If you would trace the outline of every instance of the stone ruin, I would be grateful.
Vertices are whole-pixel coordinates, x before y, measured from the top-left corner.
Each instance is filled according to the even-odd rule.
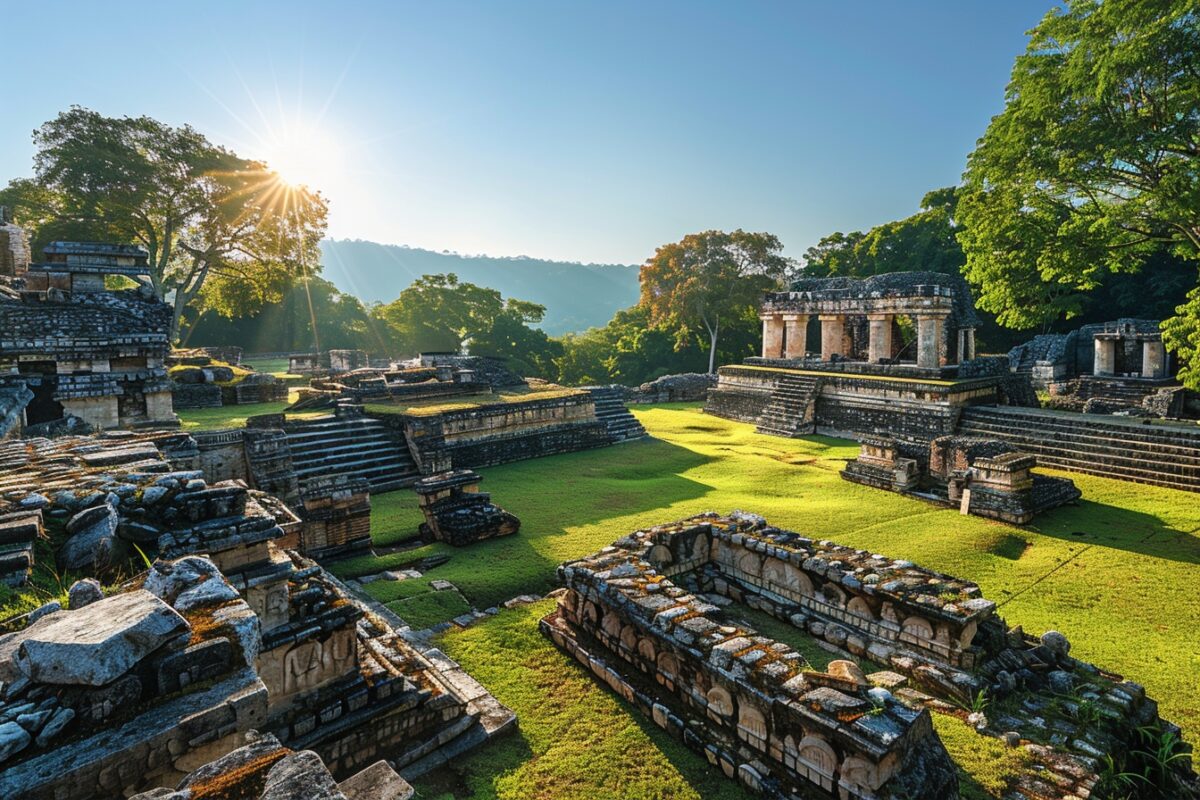
[[[1179,728],[1158,718],[1157,704],[1136,684],[1071,657],[1067,638],[1053,630],[1036,639],[1006,625],[976,585],[881,556],[770,527],[762,518],[736,511],[725,518],[712,513],[630,534],[594,555],[559,567],[562,592],[557,610],[542,620],[542,631],[628,701],[727,774],[769,797],[957,798],[957,775],[930,724],[929,710],[961,714],[979,733],[1025,749],[1028,758],[1012,796],[1053,800],[1088,797],[1097,786],[1107,758],[1126,754],[1141,729],[1178,737]],[[737,620],[738,604],[772,615],[843,659],[816,673],[789,645],[761,636]],[[1184,745],[1173,772],[1178,784],[1195,792],[1196,780]],[[980,696],[989,698],[987,714],[958,711]]]
[[[235,372],[234,367],[240,364],[242,348],[230,347],[173,350],[167,360],[170,371],[173,401],[176,409],[216,408],[225,406],[274,402],[286,402],[289,398],[289,385],[272,374],[243,370]]]
[[[289,747],[314,750],[335,775],[346,775],[384,757],[405,776],[417,775],[511,725],[512,715],[462,672],[432,660],[400,635],[408,629],[394,615],[356,600],[318,564],[277,544],[299,535],[300,519],[278,499],[234,481],[210,485],[198,471],[177,470],[168,452],[185,461],[196,456],[183,433],[161,438],[132,434],[121,437],[73,437],[10,443],[0,458],[0,517],[36,511],[64,568],[107,574],[130,571],[129,543],[158,558],[151,569],[105,599],[94,581],[75,584],[67,611],[56,601],[0,625],[0,677],[5,704],[0,715],[25,731],[0,724],[0,795],[65,800],[94,796],[95,787],[122,796],[154,785],[175,784],[182,775],[235,747],[237,735],[252,728],[272,734]],[[123,629],[108,636],[102,620],[177,618],[157,640]],[[44,731],[57,710],[50,699],[72,704],[61,745]],[[93,669],[93,662],[109,671],[86,676],[95,690],[45,688],[82,685],[74,670]],[[25,652],[32,650],[57,658],[30,667]],[[100,721],[106,730],[93,736],[87,726]],[[112,654],[100,659],[87,646]]]
[[[171,789],[163,787],[134,795],[130,800],[197,800],[214,796],[222,798],[233,797],[242,800],[410,800],[415,790],[383,759],[338,783],[316,752],[308,751],[297,752],[284,746],[273,735],[250,732],[246,744],[190,772]]]
[[[1160,321],[1123,318],[1114,321],[1087,325],[1066,334],[1044,334],[1010,350],[1008,355],[1013,372],[1029,375],[1035,387],[1048,393],[1050,406],[1056,408],[1087,413],[1182,419],[1200,418],[1200,398],[1184,389],[1173,376],[1176,370],[1162,340]]]
[[[73,242],[53,242],[45,250],[45,262],[31,264],[11,256],[0,271],[0,387],[26,386],[33,394],[24,407],[24,425],[36,428],[56,429],[73,425],[75,430],[133,427],[163,428],[179,425],[172,408],[170,385],[164,366],[172,308],[156,298],[148,280],[147,251],[132,246]],[[5,228],[10,254],[26,252],[11,243],[25,234],[11,224]],[[109,278],[129,280],[136,288],[110,291],[105,283]]]
[[[419,506],[425,517],[425,522],[420,525],[420,535],[427,540],[444,542],[454,546],[464,546],[481,540],[514,534],[520,530],[520,519],[492,503],[488,493],[480,492],[478,488],[484,478],[472,470],[456,470],[424,478],[413,485],[419,499]]]
[[[356,370],[366,368],[370,365],[370,359],[365,351],[353,349],[334,349],[322,352],[297,353],[289,355],[288,374],[317,376],[350,372]]]
[[[1037,514],[1080,499],[1081,493],[1070,479],[1040,475],[1032,472],[1038,461],[1035,456],[1022,452],[1014,445],[1001,441],[961,436],[938,437],[924,447],[881,436],[863,436],[860,442],[860,454],[840,472],[844,479],[865,485],[920,497],[959,507],[962,512],[1022,525],[1030,523]]]

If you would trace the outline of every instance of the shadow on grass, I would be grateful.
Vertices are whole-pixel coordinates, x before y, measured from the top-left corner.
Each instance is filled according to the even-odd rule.
[[[1159,517],[1152,514],[1084,499],[1075,506],[1064,506],[1042,515],[1029,530],[1042,535],[1066,541],[1086,543],[1095,546],[1122,550],[1153,558],[1191,564],[1200,564],[1200,537],[1172,526]],[[1186,497],[1185,502],[1196,502],[1192,497]]]
[[[471,758],[462,769],[459,763],[452,763],[432,771],[412,782],[420,800],[462,800],[466,798],[495,797],[494,791],[490,791],[498,777],[515,770],[534,757],[533,751],[523,733],[517,727],[471,753]]]

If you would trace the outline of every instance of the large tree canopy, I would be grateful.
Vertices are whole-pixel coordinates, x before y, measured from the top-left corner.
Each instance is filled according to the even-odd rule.
[[[147,117],[111,118],[74,106],[34,132],[36,177],[12,182],[4,193],[4,202],[15,207],[18,221],[36,229],[36,243],[63,236],[98,238],[143,245],[150,253],[152,283],[157,294],[174,305],[172,336],[177,336],[188,306],[229,316],[246,314],[278,299],[295,278],[319,270],[318,244],[325,230],[327,209],[323,197],[307,188],[287,185],[263,163],[242,158],[214,144],[189,126],[172,127]]]
[[[505,300],[499,291],[461,281],[452,274],[424,275],[403,291],[395,301],[376,309],[376,315],[388,326],[395,355],[406,355],[434,351],[459,352],[466,349],[473,355],[486,355],[518,360],[513,365],[519,372],[551,374],[552,360],[562,350],[545,333],[530,326],[542,320],[546,308],[535,303],[511,298]]]
[[[751,233],[739,229],[733,232],[709,231],[689,235],[679,242],[661,246],[640,271],[641,294],[640,305],[647,311],[650,323],[672,333],[677,351],[691,346],[699,332],[707,336],[709,348],[708,372],[714,371],[719,337],[724,326],[754,314],[764,292],[779,286],[792,262],[781,255],[782,245],[777,237],[768,233]]]
[[[922,199],[919,212],[907,218],[879,225],[866,232],[834,233],[824,237],[804,253],[804,275],[816,277],[864,277],[891,272],[930,271],[958,275],[965,260],[956,236],[955,219],[956,189],[949,187],[928,192]]]
[[[1194,0],[1071,0],[1065,9],[1051,11],[1033,31],[1027,52],[1016,60],[1003,112],[994,118],[970,158],[959,199],[960,239],[967,257],[964,273],[977,290],[981,307],[996,313],[1002,324],[1019,328],[1042,326],[1079,313],[1086,295],[1115,273],[1137,271],[1148,257],[1173,248],[1175,255],[1194,260],[1200,253],[1200,13]],[[1164,328],[1176,346],[1187,326],[1169,325]],[[1190,316],[1199,302],[1178,311]],[[1195,278],[1195,263],[1186,267]]]

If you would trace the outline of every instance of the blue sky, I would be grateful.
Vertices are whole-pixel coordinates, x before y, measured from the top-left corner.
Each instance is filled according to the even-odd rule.
[[[958,181],[967,153],[1001,105],[1013,58],[1025,49],[1026,33],[1054,3],[1025,0],[759,2],[378,2],[14,2],[0,2],[7,76],[0,113],[0,181],[31,173],[31,129],[75,103],[112,115],[149,115],[173,124],[188,123],[243,155],[278,160],[294,175],[323,189],[331,204],[330,235],[455,251],[639,264],[658,245],[707,228],[768,230],[779,235],[793,257],[830,231],[858,229],[913,213],[924,191]]]

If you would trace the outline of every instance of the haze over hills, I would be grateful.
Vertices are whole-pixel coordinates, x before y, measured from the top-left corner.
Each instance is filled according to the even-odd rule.
[[[454,273],[463,281],[499,290],[503,296],[536,302],[546,306],[546,316],[540,327],[552,336],[607,324],[615,312],[635,304],[639,294],[638,267],[629,265],[571,263],[523,257],[470,256],[359,240],[324,240],[321,244],[324,277],[344,292],[354,294],[367,303],[392,301],[416,279],[425,274]]]

